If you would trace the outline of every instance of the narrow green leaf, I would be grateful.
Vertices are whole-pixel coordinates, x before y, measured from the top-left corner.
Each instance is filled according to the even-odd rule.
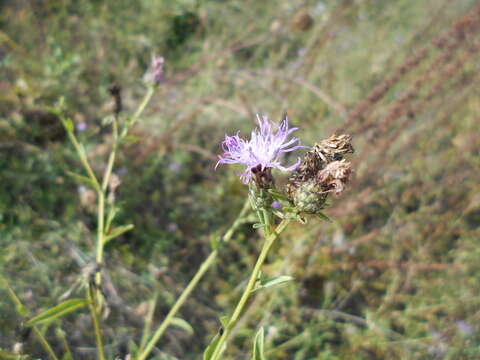
[[[110,124],[114,121],[115,117],[113,115],[109,115],[105,117],[101,120],[101,122],[102,126],[106,126]]]
[[[226,316],[221,316],[220,319],[220,321],[224,329],[226,329],[228,325],[229,321],[229,318]]]
[[[220,339],[220,334],[217,333],[212,340],[208,346],[203,354],[203,360],[210,360],[217,346]]]
[[[294,278],[290,276],[283,275],[281,276],[274,277],[265,281],[262,281],[259,286],[255,288],[252,292],[265,289],[270,287],[279,285],[294,280]]]
[[[187,333],[192,334],[194,333],[194,330],[192,326],[185,320],[181,318],[175,317],[171,319],[171,324],[180,328],[186,331]]]
[[[109,233],[105,236],[104,243],[106,243],[111,240],[134,228],[134,225],[132,224],[127,224],[129,225],[124,225],[116,227],[111,229]]]
[[[266,358],[264,354],[264,329],[262,326],[257,333],[255,337],[254,343],[252,360],[266,360]]]
[[[325,214],[322,212],[320,211],[315,214],[315,215],[322,219],[323,220],[327,221],[328,222],[333,222],[333,220]]]
[[[218,235],[216,234],[212,234],[210,237],[210,245],[213,251],[217,250],[219,248],[220,240]]]
[[[87,305],[87,301],[84,299],[71,299],[66,301],[65,301],[54,307],[49,309],[37,316],[31,319],[24,324],[27,326],[32,326],[58,318],[67,314],[83,307]]]
[[[1,349],[0,350],[0,359],[9,360],[20,360],[27,359],[30,357],[27,355],[21,355],[8,352]]]
[[[296,220],[300,222],[302,224],[307,224],[307,219],[304,217],[300,215],[297,215]]]
[[[72,133],[74,130],[74,126],[73,121],[69,118],[64,118],[63,117],[62,122],[66,131]]]
[[[273,197],[277,199],[282,200],[288,201],[288,197],[286,195],[279,191],[274,189],[269,189],[268,191]]]
[[[87,156],[87,152],[84,145],[81,143],[79,143],[79,156],[80,156],[85,159],[89,158]]]
[[[285,219],[285,215],[281,212],[277,210],[273,210],[273,212],[272,210],[273,214],[282,219]]]
[[[255,223],[254,225],[253,223],[253,228],[256,229],[264,227],[264,225],[260,223]]]
[[[14,303],[15,305],[15,309],[18,315],[24,317],[28,315],[28,311],[17,296],[14,291],[10,286],[6,279],[1,276],[0,274],[0,286],[5,287],[9,296]]]
[[[140,137],[132,135],[127,136],[123,137],[122,142],[129,142],[134,143],[140,141]]]
[[[90,178],[70,171],[66,171],[66,173],[70,176],[77,182],[81,184],[91,186],[89,187],[95,188],[95,184]]]

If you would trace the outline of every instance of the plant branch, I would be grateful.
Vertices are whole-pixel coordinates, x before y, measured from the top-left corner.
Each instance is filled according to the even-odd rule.
[[[259,272],[274,242],[290,223],[290,219],[284,219],[277,227],[274,231],[267,236],[264,244],[250,277],[246,287],[234,311],[217,344],[214,352],[212,355],[211,360],[215,360],[220,359],[223,346],[232,329],[237,322],[252,292],[257,281]],[[268,233],[267,224],[265,224],[266,233]]]

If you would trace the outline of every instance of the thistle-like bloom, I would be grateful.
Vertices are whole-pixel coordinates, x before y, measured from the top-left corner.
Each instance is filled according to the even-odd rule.
[[[164,62],[165,62],[164,58],[160,56],[152,55],[151,63],[149,68],[144,75],[143,80],[147,83],[151,83],[155,85],[159,85],[164,79]]]
[[[219,158],[216,167],[220,164],[241,164],[246,166],[246,169],[240,176],[244,184],[248,183],[252,176],[253,172],[262,171],[269,169],[274,168],[284,171],[291,171],[297,168],[300,163],[300,159],[293,165],[287,167],[281,166],[280,159],[281,154],[307,147],[299,145],[299,139],[295,138],[288,139],[292,133],[299,128],[289,128],[288,119],[287,117],[279,124],[275,124],[269,121],[267,116],[261,116],[256,115],[260,126],[252,131],[250,140],[245,140],[240,137],[238,132],[235,136],[225,135],[225,139],[220,146],[224,152]]]

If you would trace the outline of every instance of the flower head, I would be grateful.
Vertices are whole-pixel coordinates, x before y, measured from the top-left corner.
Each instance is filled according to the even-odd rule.
[[[322,187],[326,190],[323,191],[334,192],[337,194],[341,193],[344,189],[345,185],[348,181],[351,173],[351,164],[344,159],[343,159],[339,161],[334,161],[326,165],[326,167],[317,173],[317,178]]]
[[[164,63],[165,61],[163,57],[154,55],[152,57],[150,66],[146,73],[145,73],[143,78],[146,83],[151,83],[155,85],[159,85],[164,79]]]
[[[292,174],[287,185],[287,190],[288,196],[295,206],[298,211],[305,213],[317,213],[324,207],[328,194],[332,192],[338,194],[343,191],[352,171],[351,164],[344,159],[344,155],[355,152],[351,144],[351,136],[344,134],[340,135],[333,135],[328,139],[322,141],[314,145],[306,154],[302,162],[296,170]]]
[[[216,167],[220,164],[241,164],[246,166],[246,169],[240,176],[244,184],[248,183],[252,176],[259,171],[263,172],[268,169],[275,168],[284,171],[293,171],[300,163],[300,159],[294,164],[288,167],[281,166],[280,159],[281,154],[307,147],[299,145],[299,139],[295,138],[288,139],[292,133],[299,128],[289,128],[288,119],[287,117],[279,124],[275,124],[269,121],[267,116],[261,116],[256,115],[260,126],[252,131],[250,140],[245,140],[240,137],[238,132],[235,136],[225,135],[225,139],[220,146],[224,152],[219,158]]]

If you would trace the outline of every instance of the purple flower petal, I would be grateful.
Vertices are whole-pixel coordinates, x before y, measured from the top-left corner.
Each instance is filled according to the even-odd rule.
[[[220,146],[224,153],[220,156],[215,168],[220,164],[241,164],[246,166],[246,170],[240,174],[243,183],[247,184],[252,175],[251,169],[260,166],[262,170],[269,168],[276,168],[283,171],[289,171],[293,170],[300,164],[300,160],[291,166],[285,167],[280,164],[280,154],[307,147],[299,144],[299,138],[293,138],[289,139],[289,135],[299,128],[293,128],[289,129],[288,119],[283,120],[280,124],[276,124],[269,121],[267,116],[257,116],[259,127],[253,130],[249,141],[240,138],[238,131],[234,136],[225,135],[225,139]]]

